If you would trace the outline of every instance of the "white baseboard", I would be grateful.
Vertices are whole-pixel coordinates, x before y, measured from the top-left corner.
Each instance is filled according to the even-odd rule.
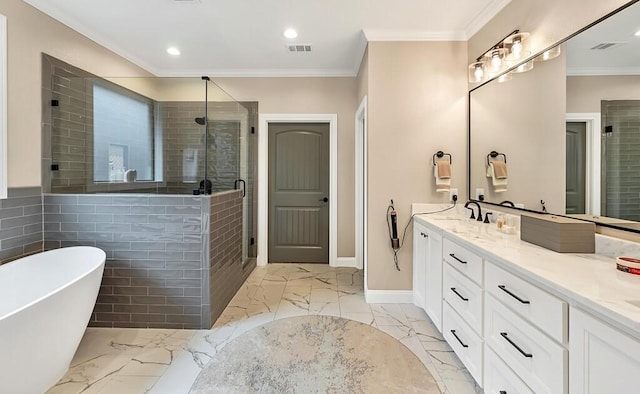
[[[400,303],[413,304],[413,292],[409,290],[365,290],[365,298],[367,303]]]
[[[330,266],[335,267],[343,267],[354,268],[358,268],[357,265],[356,258],[354,257],[337,257],[334,264]]]

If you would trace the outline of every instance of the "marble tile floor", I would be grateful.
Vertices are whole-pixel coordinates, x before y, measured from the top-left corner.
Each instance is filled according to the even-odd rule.
[[[327,265],[307,264],[271,264],[265,267],[257,267],[210,330],[121,329],[101,328],[88,328],[68,372],[48,393],[54,394],[69,393],[131,394],[144,393],[172,394],[187,393],[201,370],[222,347],[245,332],[273,320],[302,315],[332,315],[363,322],[385,332],[399,340],[419,358],[434,377],[443,393],[460,394],[482,392],[423,311],[410,304],[367,304],[364,299],[362,271],[348,268],[332,268]]]

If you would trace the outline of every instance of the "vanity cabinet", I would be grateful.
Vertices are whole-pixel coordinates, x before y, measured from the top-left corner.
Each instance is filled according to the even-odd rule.
[[[640,385],[637,380],[640,369],[640,333],[634,334],[637,325],[626,330],[615,326],[615,310],[603,309],[603,300],[609,300],[619,289],[626,297],[633,298],[628,288],[597,287],[595,292],[589,285],[599,286],[598,280],[604,277],[610,282],[616,280],[620,273],[615,272],[615,262],[593,256],[565,255],[532,247],[516,238],[498,244],[490,232],[475,231],[469,235],[460,230],[461,224],[452,225],[420,219],[414,226],[414,301],[423,308],[442,333],[445,339],[479,385],[488,393],[592,393],[638,393]],[[567,281],[558,273],[575,272],[585,266],[589,268],[581,272],[581,277]],[[636,315],[634,310],[627,315],[632,322]],[[551,277],[541,281],[540,271]],[[588,291],[592,293],[586,302],[583,294]],[[614,318],[610,321],[605,319],[610,313]],[[619,309],[630,307],[618,304]],[[588,305],[596,305],[592,311]]]
[[[569,337],[570,363],[569,362],[570,393],[574,394],[591,393],[589,394],[604,393],[629,394],[640,392],[640,384],[637,379],[640,372],[640,341],[610,326],[604,322],[578,309],[571,307],[570,316],[571,321]]]
[[[427,314],[437,328],[442,332],[442,245],[443,241],[441,235],[416,222],[414,226],[413,284],[413,292],[414,304],[424,309]]]

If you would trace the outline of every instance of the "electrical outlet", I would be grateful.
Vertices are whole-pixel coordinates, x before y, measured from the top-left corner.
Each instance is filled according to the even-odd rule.
[[[457,201],[458,195],[458,189],[456,188],[451,188],[450,191],[449,200],[452,201]],[[454,198],[455,195],[455,200]]]
[[[475,191],[475,199],[481,201],[485,200],[484,199],[484,189],[482,188],[476,188]]]

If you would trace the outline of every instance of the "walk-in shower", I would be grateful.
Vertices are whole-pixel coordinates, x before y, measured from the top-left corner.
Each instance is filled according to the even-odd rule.
[[[257,102],[243,103],[235,100],[208,77],[180,78],[124,78],[99,77],[43,54],[42,165],[45,219],[44,241],[47,249],[79,245],[97,246],[107,252],[107,261],[101,291],[91,325],[97,326],[203,328],[210,326],[255,265],[255,160],[257,140],[252,132],[257,122]]]

